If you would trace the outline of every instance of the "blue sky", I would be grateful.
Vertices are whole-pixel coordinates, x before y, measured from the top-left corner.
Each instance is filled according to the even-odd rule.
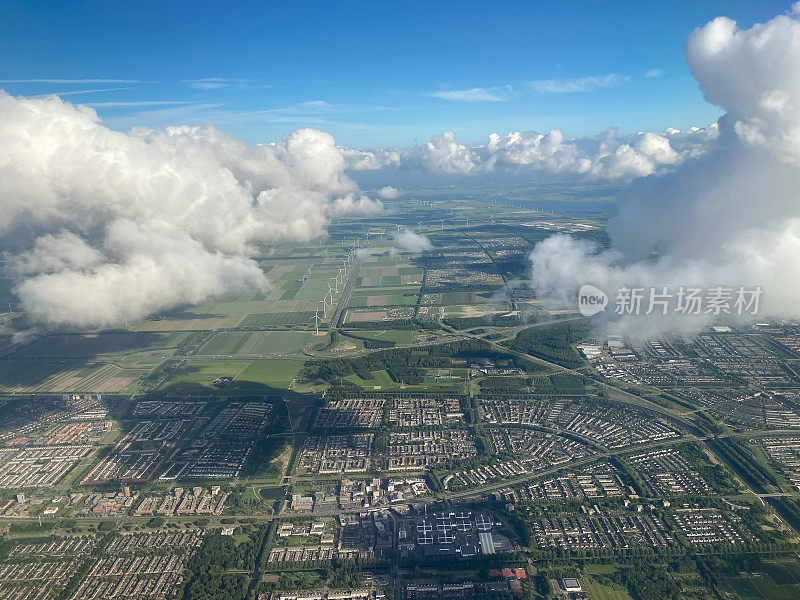
[[[625,132],[705,125],[715,120],[720,110],[705,103],[683,59],[685,35],[717,15],[730,16],[746,27],[788,10],[789,2],[747,1],[600,2],[596,1],[480,2],[283,2],[216,3],[212,2],[67,2],[6,0],[0,8],[0,87],[13,95],[61,94],[66,101],[92,105],[109,127],[126,130],[135,125],[201,124],[210,121],[252,143],[274,140],[298,127],[313,126],[333,132],[340,144],[365,147],[413,145],[449,128],[464,142],[480,144],[491,131],[562,129],[569,136],[593,135],[613,124]]]

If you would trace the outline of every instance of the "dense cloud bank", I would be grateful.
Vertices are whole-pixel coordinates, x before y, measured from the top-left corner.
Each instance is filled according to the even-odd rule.
[[[512,132],[502,136],[493,132],[484,146],[468,147],[460,143],[452,131],[433,136],[430,141],[402,155],[401,163],[432,173],[474,175],[493,171],[498,167],[529,168],[551,173],[582,176],[590,180],[622,183],[663,171],[690,158],[698,157],[713,147],[719,131],[715,124],[705,128],[694,128],[684,131],[669,129],[660,133],[645,132],[621,137],[613,126],[596,138],[565,140],[562,132],[556,129],[544,134],[533,132]]]
[[[734,21],[720,16],[694,32],[687,38],[685,50],[688,64],[707,100],[727,110],[719,122],[719,135],[716,145],[698,159],[684,162],[669,173],[635,182],[621,193],[618,215],[608,223],[612,249],[600,252],[586,244],[564,236],[554,237],[539,244],[532,253],[533,285],[541,296],[573,301],[581,284],[594,284],[611,295],[622,286],[678,290],[682,286],[762,289],[761,312],[800,317],[800,185],[800,2],[789,13],[746,29],[739,29]],[[693,318],[673,311],[664,316],[657,310],[647,317],[617,317],[606,312],[602,317],[633,333],[693,328],[714,316],[705,313]]]
[[[277,143],[251,146],[212,127],[175,127],[164,130],[137,129],[125,134],[104,127],[93,110],[61,101],[57,98],[16,98],[0,92],[0,234],[8,245],[28,244],[29,250],[7,256],[9,271],[19,278],[15,290],[28,317],[51,326],[104,327],[139,318],[161,310],[244,289],[265,288],[269,284],[255,262],[249,258],[254,241],[290,239],[305,240],[321,234],[329,217],[350,212],[370,213],[380,209],[380,203],[365,196],[345,173],[350,160],[327,132],[301,128]]]
[[[471,147],[461,144],[453,130],[434,135],[425,144],[406,150],[375,150],[341,149],[347,161],[348,170],[359,171],[395,168],[413,169],[432,174],[472,176],[493,172],[499,168],[528,169],[557,174],[577,176],[587,180],[626,183],[638,178],[664,172],[690,158],[698,158],[715,147],[719,128],[716,123],[707,127],[684,130],[668,129],[660,133],[644,132],[622,136],[612,126],[597,137],[566,140],[561,130],[555,129],[545,134],[534,132],[512,132],[502,136],[496,133],[489,134],[487,144]]]

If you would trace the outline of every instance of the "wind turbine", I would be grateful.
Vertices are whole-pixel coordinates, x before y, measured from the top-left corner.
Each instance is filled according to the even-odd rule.
[[[444,228],[444,219],[440,219],[441,223],[441,230],[445,229]]]
[[[338,286],[339,285],[338,276],[334,278],[329,278],[334,281],[335,288],[335,292],[338,294],[339,293]]]
[[[326,293],[323,297],[323,317],[327,319],[327,310],[328,304],[327,297],[328,299],[328,294]]]
[[[310,318],[315,320],[315,333],[319,335],[319,323],[321,320],[318,315],[318,308],[315,312],[314,316]]]

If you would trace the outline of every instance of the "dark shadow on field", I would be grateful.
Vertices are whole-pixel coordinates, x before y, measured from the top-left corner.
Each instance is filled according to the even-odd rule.
[[[185,310],[178,310],[165,313],[160,316],[159,320],[179,320],[202,319],[207,319],[226,318],[231,315],[216,314],[212,313],[195,313]]]
[[[231,396],[252,395],[277,396],[288,397],[305,396],[302,394],[290,391],[284,388],[275,387],[260,382],[243,380],[236,380],[224,386],[219,387],[212,385],[212,380],[205,383],[186,382],[176,383],[168,381],[160,388],[149,395],[156,396],[162,396],[211,395],[222,398]],[[190,375],[201,372],[203,369],[193,366],[186,366],[181,369],[181,375]],[[218,377],[234,377],[236,372],[224,373],[220,370]]]
[[[165,338],[164,334],[153,332],[106,331],[97,333],[51,334],[36,339],[5,356],[9,358],[73,358],[94,357],[101,354],[115,353],[147,348],[156,345]]]
[[[170,334],[151,332],[133,332],[112,330],[103,332],[89,333],[49,334],[35,339],[28,343],[7,348],[0,359],[0,383],[12,387],[33,387],[42,383],[54,375],[69,370],[88,370],[83,376],[88,375],[93,367],[88,366],[100,355],[160,348]]]

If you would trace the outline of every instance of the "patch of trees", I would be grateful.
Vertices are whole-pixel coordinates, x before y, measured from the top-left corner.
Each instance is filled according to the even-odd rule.
[[[538,371],[547,368],[539,363],[498,350],[482,340],[469,339],[445,344],[411,348],[402,348],[376,352],[357,357],[314,360],[307,362],[300,376],[307,380],[322,379],[343,388],[347,387],[343,378],[354,374],[365,380],[373,380],[372,371],[385,370],[395,382],[415,385],[423,382],[428,369],[446,368],[452,366],[452,359],[476,359],[483,358],[493,361],[499,365],[514,366],[530,371]],[[334,397],[337,390],[329,390],[329,396]]]
[[[391,340],[385,340],[377,339],[356,335],[345,330],[340,330],[341,335],[361,341],[365,349],[374,349],[391,348],[396,346],[396,342]]]
[[[285,438],[274,437],[262,434],[256,440],[243,471],[243,476],[271,477],[279,475],[282,467],[278,464],[271,462],[275,457],[280,454],[286,444]],[[273,413],[277,415],[270,425],[271,432],[279,432],[285,430],[288,426],[288,417],[282,407],[276,407]]]
[[[316,571],[284,571],[281,572],[275,585],[275,589],[282,591],[303,590],[308,590],[319,586],[320,578]]]
[[[550,380],[554,389],[557,394],[578,395],[584,394],[586,390],[580,377],[570,373],[556,373],[550,376]]]
[[[681,449],[682,452],[705,481],[715,490],[724,494],[730,494],[738,492],[738,487],[726,468],[722,465],[712,463],[701,449],[694,445],[687,445]]]
[[[248,582],[247,576],[240,574],[232,574],[227,571],[239,569],[250,570],[254,569],[257,556],[267,528],[262,527],[245,542],[237,545],[232,537],[213,534],[207,536],[198,552],[189,562],[186,569],[186,578],[181,599],[186,600],[239,600],[246,595]]]
[[[344,562],[334,558],[331,562],[330,567],[325,571],[328,579],[328,586],[332,589],[350,589],[363,587],[364,582],[361,573],[361,568],[356,561],[350,561]]]
[[[184,356],[196,352],[209,336],[208,332],[202,331],[204,332],[194,332],[189,334],[176,345],[175,355]]]
[[[158,384],[166,376],[181,365],[182,361],[172,359],[168,359],[156,367],[149,373],[141,376],[139,382],[144,388],[148,389]]]
[[[718,450],[739,473],[758,489],[756,491],[763,493],[773,489],[781,489],[780,483],[774,474],[757,462],[742,441],[734,438],[717,438],[710,443]]]
[[[524,353],[556,363],[568,368],[577,368],[582,366],[582,361],[571,345],[587,339],[591,331],[591,327],[588,321],[579,321],[566,323],[555,323],[551,325],[532,327],[519,332],[515,338],[505,343],[505,345],[515,351]]]
[[[770,502],[774,507],[787,521],[792,527],[796,529],[800,528],[800,506],[796,499],[787,497],[778,497],[776,498],[771,498]]]
[[[619,570],[612,579],[617,579],[628,588],[630,595],[638,600],[677,600],[680,596],[679,588],[669,574],[665,565],[649,562],[645,564],[635,564]]]

